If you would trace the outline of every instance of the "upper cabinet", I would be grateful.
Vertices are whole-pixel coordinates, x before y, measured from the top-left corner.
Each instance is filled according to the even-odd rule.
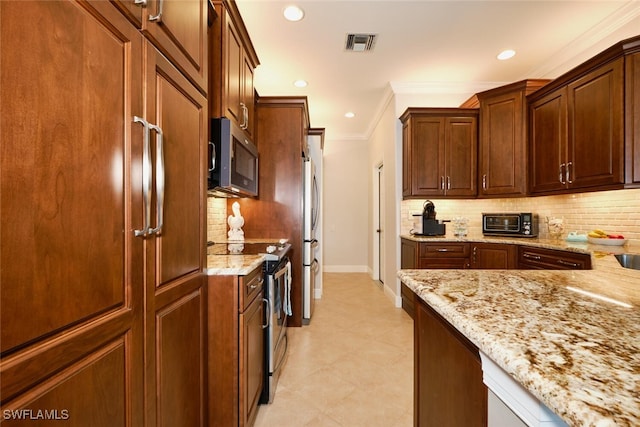
[[[526,96],[549,82],[548,80],[525,80],[479,93],[474,97],[479,101],[480,113],[478,158],[479,156],[478,193],[479,197],[506,197],[525,196],[527,191],[527,111]]]
[[[625,57],[625,86],[626,90],[625,97],[625,187],[634,188],[640,187],[640,52],[636,52]],[[636,50],[640,45],[640,41],[636,41]]]
[[[458,108],[408,108],[400,118],[403,124],[403,198],[445,197],[462,198],[474,198],[477,192],[477,140],[478,110]]]
[[[532,195],[613,189],[640,185],[639,159],[640,133],[637,116],[634,112],[640,90],[639,64],[640,36],[617,44],[560,77],[528,97],[529,104],[530,190]],[[626,174],[625,169],[625,149],[626,153]]]
[[[216,48],[212,49],[212,75],[210,93],[210,110],[213,117],[224,116],[233,121],[251,137],[254,135],[255,113],[254,71],[259,63],[258,58],[236,5],[233,1],[213,2],[218,18],[214,23],[210,37],[210,41]]]
[[[114,0],[115,4],[135,26],[141,29],[147,38],[205,95],[207,90],[208,66],[207,28],[208,24],[208,0],[148,0],[143,3],[132,0]]]

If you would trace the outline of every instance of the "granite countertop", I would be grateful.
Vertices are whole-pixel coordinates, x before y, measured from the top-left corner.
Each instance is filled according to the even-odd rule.
[[[519,383],[571,426],[640,426],[640,271],[622,268],[611,253],[636,252],[637,247],[606,247],[583,243],[540,241],[536,239],[514,239],[504,242],[592,253],[593,270],[399,270],[398,275],[401,281],[438,312]],[[597,299],[594,294],[611,300]],[[457,241],[444,238],[439,241]]]
[[[264,255],[207,255],[207,267],[205,270],[205,274],[210,276],[215,275],[246,275],[263,264],[262,263],[266,260]]]
[[[262,265],[265,260],[265,255],[243,255],[239,254],[227,255],[223,255],[207,253],[207,265],[205,269],[205,274],[210,276],[215,275],[246,275],[250,273],[256,268]],[[217,241],[215,245],[266,243],[270,243],[277,239],[250,238],[240,241],[229,240]]]

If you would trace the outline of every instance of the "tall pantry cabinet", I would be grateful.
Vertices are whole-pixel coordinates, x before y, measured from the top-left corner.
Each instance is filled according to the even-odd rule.
[[[1,71],[0,258],[0,403],[5,425],[22,425],[18,417],[45,417],[62,426],[164,425],[185,426],[204,425],[204,370],[205,299],[203,294],[205,162],[207,126],[206,87],[206,61],[196,66],[176,53],[203,51],[199,58],[206,58],[207,2],[185,1],[178,16],[173,4],[165,2],[161,18],[146,22],[163,8],[153,1],[143,9],[128,3],[59,1],[0,2]],[[171,41],[153,31],[170,32]],[[199,84],[196,74],[204,72],[204,84]]]

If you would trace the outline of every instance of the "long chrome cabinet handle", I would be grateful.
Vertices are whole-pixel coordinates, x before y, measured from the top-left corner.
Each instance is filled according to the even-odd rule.
[[[149,123],[149,129],[156,131],[156,169],[155,173],[156,181],[156,227],[149,230],[149,234],[161,234],[163,226],[164,205],[165,185],[165,173],[163,147],[163,133],[160,127]]]
[[[214,171],[216,168],[216,157],[215,146],[213,142],[209,141],[208,143],[211,148],[212,152],[211,161],[211,167],[207,170],[210,172]]]
[[[483,190],[486,190],[487,188],[487,174],[483,174],[482,182],[482,186]]]
[[[158,0],[158,11],[157,15],[149,15],[149,21],[153,21],[162,22],[163,4],[163,0]]]
[[[245,131],[248,127],[248,110],[246,106],[242,101],[240,105],[242,112],[242,116],[243,122],[238,126]]]
[[[134,235],[143,237],[149,234],[151,218],[151,207],[150,205],[152,173],[151,168],[151,159],[149,137],[149,123],[144,119],[134,115],[134,123],[141,123],[144,129],[143,136],[143,148],[142,169],[143,203],[144,215],[143,228],[140,230],[135,230]]]
[[[271,320],[271,313],[270,302],[268,299],[264,298],[262,299],[266,306],[266,312],[265,319],[266,323],[262,325],[262,328],[265,329],[270,326]]]
[[[572,167],[572,163],[573,162],[569,161],[566,166],[566,172],[565,176],[566,180],[567,183],[572,184],[571,173]]]
[[[565,163],[561,163],[560,165],[559,172],[559,180],[562,185],[566,184],[566,181],[565,183],[564,178],[565,172],[564,174],[565,167]]]

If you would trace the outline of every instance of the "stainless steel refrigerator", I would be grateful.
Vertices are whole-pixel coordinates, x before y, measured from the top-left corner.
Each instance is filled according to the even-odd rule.
[[[314,308],[314,301],[315,283],[319,268],[319,263],[317,257],[317,251],[319,244],[316,233],[318,226],[320,201],[319,190],[316,174],[314,160],[309,157],[304,160],[304,169],[303,226],[303,324],[308,324],[312,316]]]

